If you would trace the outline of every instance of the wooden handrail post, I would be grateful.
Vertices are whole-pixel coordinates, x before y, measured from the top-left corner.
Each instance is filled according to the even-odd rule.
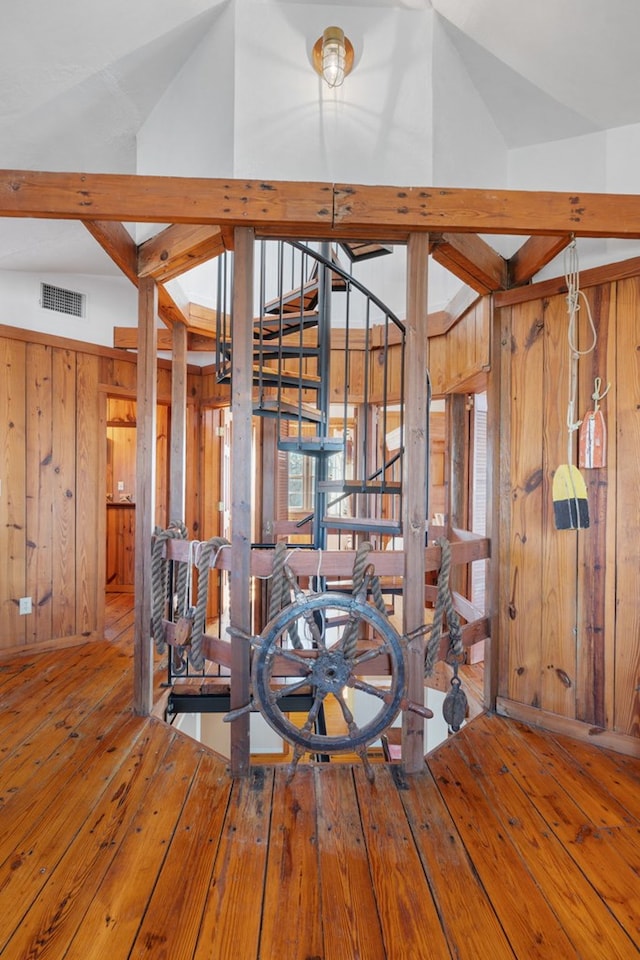
[[[140,279],[138,294],[138,340],[136,430],[136,513],[134,586],[135,592],[134,615],[134,713],[144,716],[150,715],[153,704],[153,643],[150,630],[152,602],[151,539],[153,530],[155,511],[155,468],[157,373],[156,328],[157,306],[157,286],[152,278]]]
[[[403,628],[407,634],[424,624],[425,602],[424,598],[426,513],[428,483],[427,414],[427,369],[428,353],[427,330],[427,280],[429,249],[429,235],[425,234],[410,234],[407,251],[407,291],[405,409],[405,461],[403,473],[403,525],[404,559]],[[419,772],[424,766],[424,719],[417,714],[405,710],[403,721],[402,754],[405,772]],[[424,696],[424,639],[419,637],[409,642],[407,653],[407,696],[422,705]]]
[[[250,580],[251,546],[252,428],[253,315],[254,233],[253,228],[237,227],[234,231],[234,273],[233,284],[231,409],[232,415],[231,466],[231,538],[230,621],[234,627],[246,633],[251,633]],[[248,641],[234,635],[231,640],[231,685],[230,702],[232,710],[247,705],[250,694],[250,649]],[[231,723],[231,772],[234,777],[247,776],[250,768],[250,718],[247,712]]]

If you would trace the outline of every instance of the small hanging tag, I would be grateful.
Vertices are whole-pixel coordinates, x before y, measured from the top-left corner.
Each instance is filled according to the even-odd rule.
[[[582,422],[579,435],[579,467],[588,469],[606,467],[606,447],[607,437],[605,421],[601,409],[588,412]]]

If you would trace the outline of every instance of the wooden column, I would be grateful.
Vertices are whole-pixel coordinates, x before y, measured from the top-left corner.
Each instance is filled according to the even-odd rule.
[[[170,461],[169,476],[169,520],[185,521],[186,503],[186,421],[187,399],[187,327],[181,323],[175,323],[172,330],[172,386],[171,409]]]
[[[230,623],[246,633],[251,633],[250,596],[252,440],[253,297],[254,251],[254,230],[238,226],[234,231],[234,249],[231,411],[232,415],[231,466],[231,528]],[[231,710],[248,704],[250,692],[250,648],[247,641],[237,637],[231,637]],[[250,764],[250,720],[248,712],[231,723],[231,772],[233,777],[248,776]]]
[[[426,512],[428,481],[427,470],[427,368],[428,354],[427,331],[427,279],[429,248],[429,234],[410,234],[407,251],[407,300],[405,390],[405,423],[403,485],[404,590],[403,599],[403,628],[406,634],[424,624],[425,597],[425,552]],[[406,711],[403,718],[403,761],[406,772],[419,772],[424,766],[424,720],[418,714]],[[407,696],[422,705],[424,696],[424,639],[420,637],[408,644],[407,661],[408,677]]]
[[[490,559],[487,566],[486,611],[490,621],[490,639],[485,641],[484,707],[494,711],[499,690],[500,666],[500,623],[501,619],[500,600],[503,590],[509,590],[508,581],[509,566],[511,485],[510,480],[511,408],[511,308],[495,310],[492,304],[491,319],[490,370],[487,388],[487,505],[486,533],[490,541]],[[499,544],[503,544],[503,550],[498,550]]]
[[[136,514],[134,587],[135,591],[134,624],[134,712],[144,716],[149,715],[153,705],[153,642],[150,631],[152,601],[151,544],[155,512],[155,469],[157,366],[156,336],[157,288],[153,278],[141,278],[139,284],[136,437]]]
[[[465,394],[451,394],[447,398],[446,457],[447,461],[446,479],[448,484],[448,527],[468,529],[469,433]],[[451,569],[450,582],[451,589],[466,595],[468,583],[467,565],[460,565]]]

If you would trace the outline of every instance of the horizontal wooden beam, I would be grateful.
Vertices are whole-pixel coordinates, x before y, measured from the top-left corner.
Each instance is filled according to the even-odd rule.
[[[225,247],[220,227],[209,225],[174,224],[143,243],[138,249],[138,259],[137,272],[139,276],[151,276],[159,282],[166,282],[199,265],[208,261],[225,251]]]
[[[301,182],[160,177],[11,170],[0,171],[0,216],[138,222],[214,224],[224,229],[237,225],[254,226],[257,234],[363,240],[373,236],[380,242],[407,240],[410,232],[509,234],[640,238],[640,195],[594,194],[425,187],[402,187]]]
[[[474,234],[445,234],[431,246],[432,258],[481,295],[505,288],[507,284],[507,262],[486,241]]]
[[[356,551],[325,551],[301,550],[292,553],[287,562],[294,576],[352,577]],[[451,563],[455,565],[488,558],[490,554],[489,539],[465,532],[467,539],[451,540]],[[400,551],[372,551],[368,558],[378,576],[402,576],[404,571],[404,553]],[[273,573],[274,550],[256,548],[251,551],[251,576],[268,577]],[[189,542],[185,540],[171,539],[166,542],[166,557],[185,562],[189,562]],[[434,544],[425,549],[425,569],[429,571],[439,570],[441,563],[441,548]],[[224,548],[216,553],[216,569],[230,570],[230,549]]]

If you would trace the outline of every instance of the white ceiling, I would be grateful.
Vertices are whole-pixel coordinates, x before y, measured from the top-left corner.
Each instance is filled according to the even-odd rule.
[[[141,124],[227,6],[244,0],[96,0],[7,0],[0,37],[0,168],[130,173],[136,171],[136,136]],[[406,0],[343,0],[341,7],[390,7],[418,9],[433,8],[509,150],[640,122],[640,57],[636,54],[640,27],[640,1],[631,0]],[[117,270],[80,224],[0,220],[0,269],[117,274]],[[286,2],[313,10],[315,0],[261,0],[266,5]]]

